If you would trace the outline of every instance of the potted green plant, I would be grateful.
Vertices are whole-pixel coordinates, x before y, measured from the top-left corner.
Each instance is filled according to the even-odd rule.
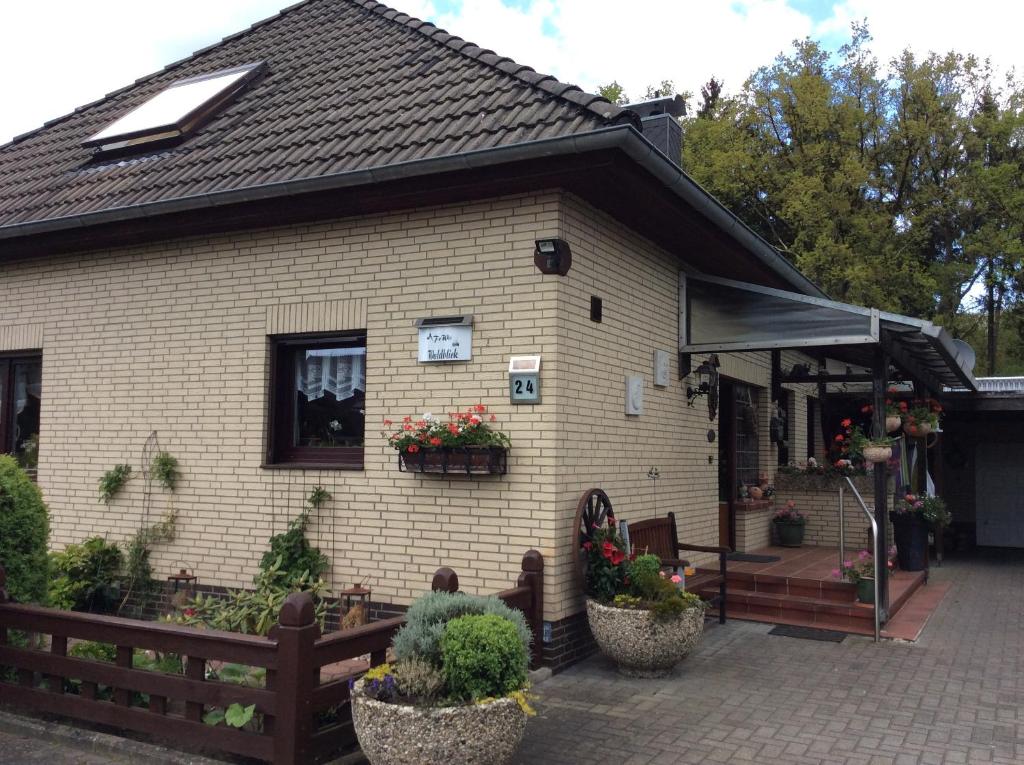
[[[938,402],[932,399],[923,400],[918,399],[905,409],[903,424],[904,432],[909,436],[915,438],[924,438],[933,432],[938,428],[942,407]],[[906,407],[906,402],[901,403]]]
[[[621,674],[633,677],[661,677],[666,675],[696,647],[703,632],[705,605],[697,595],[684,591],[682,578],[678,573],[668,574],[663,570],[660,558],[655,555],[627,556],[614,522],[610,520],[608,526],[595,528],[591,536],[581,543],[586,559],[586,603],[588,623],[595,640],[602,652],[615,663]]]
[[[507,470],[507,454],[510,444],[508,436],[492,427],[497,419],[495,415],[488,414],[486,406],[478,404],[463,412],[450,413],[447,421],[436,418],[428,412],[415,422],[411,416],[404,416],[397,430],[383,433],[389,445],[399,453],[399,469],[410,472],[452,474],[504,474]],[[393,420],[384,419],[385,428],[395,427]]]
[[[923,494],[908,493],[896,503],[894,510],[890,513],[900,568],[907,571],[920,571],[927,569],[928,557],[928,533],[935,528],[948,525],[952,518],[944,502],[940,497]]]
[[[356,682],[350,682],[353,724],[361,747],[371,765],[449,765],[456,762],[471,765],[499,765],[510,761],[525,731],[526,719],[534,713],[529,704],[527,677],[530,634],[522,615],[494,597],[477,597],[459,593],[433,592],[420,597],[408,610],[406,623],[392,641],[396,663],[374,667]]]
[[[832,574],[834,578],[845,580],[855,585],[858,602],[869,604],[875,604],[875,580],[874,559],[872,553],[867,550],[861,550],[855,560],[846,560],[839,569],[832,570]],[[891,549],[889,559],[886,563],[889,569],[893,568],[892,556],[896,551]]]
[[[806,522],[806,517],[796,509],[796,503],[790,499],[785,505],[774,513],[772,520],[779,546],[792,547],[799,547],[803,544]]]
[[[874,464],[886,462],[891,458],[893,439],[887,436],[876,438],[867,436],[859,425],[852,425],[848,430],[849,455],[855,459],[860,458],[865,462]]]

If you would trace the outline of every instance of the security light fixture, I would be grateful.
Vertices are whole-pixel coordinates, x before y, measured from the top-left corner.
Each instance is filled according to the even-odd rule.
[[[572,257],[569,245],[564,239],[542,239],[535,242],[534,262],[539,271],[544,274],[556,274],[564,277],[569,271],[572,263]]]
[[[718,389],[719,375],[718,370],[720,363],[717,354],[712,354],[691,373],[696,377],[697,386],[688,385],[686,391],[688,405],[692,407],[696,398],[702,396],[708,396],[709,420],[713,420],[717,414],[718,398]]]

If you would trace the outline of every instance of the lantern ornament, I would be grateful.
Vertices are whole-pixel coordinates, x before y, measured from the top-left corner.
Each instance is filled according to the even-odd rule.
[[[709,420],[714,420],[717,414],[719,377],[718,369],[720,364],[717,354],[713,354],[703,362],[692,372],[696,382],[696,387],[688,385],[686,391],[688,405],[692,407],[697,397],[704,396],[708,397]]]

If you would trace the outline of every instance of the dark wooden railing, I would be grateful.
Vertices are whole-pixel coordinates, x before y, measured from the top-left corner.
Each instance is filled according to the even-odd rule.
[[[320,761],[355,742],[349,707],[349,679],[384,661],[393,636],[405,621],[401,616],[322,636],[308,592],[289,595],[268,638],[211,630],[201,630],[170,624],[55,610],[10,602],[5,589],[6,575],[0,566],[0,702],[151,735],[200,747],[286,765]],[[522,610],[533,632],[531,666],[539,666],[542,647],[543,592],[543,557],[533,549],[525,554],[516,587],[497,593],[509,606]],[[263,720],[261,731],[204,724],[203,715],[213,707],[225,709],[232,704],[253,705]],[[217,661],[266,669],[265,688],[254,688],[207,678],[208,664]],[[185,670],[183,676],[132,667],[136,648],[180,655]],[[69,640],[89,640],[116,646],[115,664],[68,656]],[[432,589],[458,592],[458,576],[444,567],[434,574]],[[12,630],[29,636],[29,647],[16,647],[11,640]],[[68,678],[79,681],[78,693],[69,692]],[[136,694],[149,696],[144,705]],[[100,697],[109,690],[110,701]]]

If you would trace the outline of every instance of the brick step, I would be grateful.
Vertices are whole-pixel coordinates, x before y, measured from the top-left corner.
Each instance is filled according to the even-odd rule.
[[[734,591],[753,592],[766,594],[785,595],[822,600],[830,602],[848,604],[856,601],[856,587],[848,582],[832,581],[822,581],[816,579],[744,572],[729,571],[727,575],[727,587],[730,593]],[[699,569],[697,575],[712,574],[717,576],[717,572],[706,569]]]
[[[788,624],[834,630],[857,634],[873,634],[873,608],[869,605],[859,604],[853,601],[841,603],[817,598],[740,590],[727,588],[727,614],[729,618],[779,624]],[[701,592],[702,597],[712,594]]]

